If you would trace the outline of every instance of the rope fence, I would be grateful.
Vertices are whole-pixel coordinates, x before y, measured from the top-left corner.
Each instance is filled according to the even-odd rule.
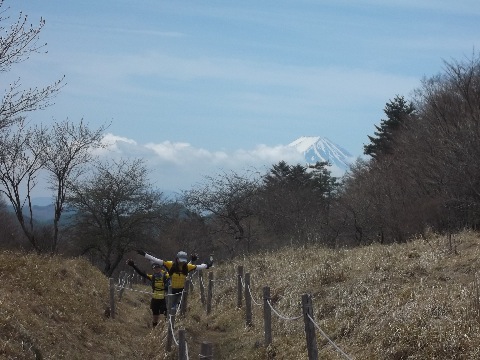
[[[309,320],[312,322],[317,329],[328,342],[340,353],[347,359],[350,360],[352,360],[349,356],[338,347],[323,331],[314,320],[314,319],[309,316],[311,315],[308,315]]]
[[[255,300],[251,292],[251,288],[250,286],[246,286],[247,290],[248,288],[248,293],[251,298],[253,303],[258,306],[262,306],[262,304],[256,301]]]
[[[244,273],[244,266],[237,266],[235,278],[214,279],[213,272],[208,272],[208,285],[204,282],[202,269],[188,276],[185,287],[180,296],[179,306],[171,306],[172,297],[180,295],[171,293],[170,288],[166,298],[167,302],[168,316],[166,350],[170,352],[173,346],[178,347],[178,360],[189,360],[188,346],[184,329],[178,329],[178,339],[175,335],[175,316],[185,316],[189,296],[197,286],[199,287],[201,300],[207,315],[211,313],[214,283],[219,283],[228,287],[228,283],[235,284],[237,289],[236,304],[237,308],[242,308],[245,302],[245,318],[246,326],[253,327],[253,312],[252,305],[263,308],[264,344],[267,348],[272,342],[272,313],[279,319],[283,321],[296,321],[303,318],[308,356],[308,360],[318,360],[318,351],[315,330],[345,359],[350,360],[353,359],[333,341],[329,337],[314,320],[312,298],[310,294],[303,294],[301,298],[301,315],[295,316],[288,316],[283,314],[273,306],[269,286],[263,287],[262,302],[255,298],[250,285],[250,273]],[[151,294],[151,292],[133,289],[132,284],[134,280],[132,276],[127,274],[121,274],[115,283],[114,279],[110,279],[110,301],[111,317],[114,318],[115,312],[115,289],[120,299],[124,290],[132,291],[138,293]],[[213,359],[213,344],[209,342],[202,342],[198,359]],[[206,297],[204,289],[207,289]]]
[[[276,310],[275,310],[271,304],[270,300],[268,298],[266,301],[271,310],[277,315],[280,319],[288,321],[292,321],[300,319],[304,316],[302,315],[295,317],[288,317],[281,314]]]
[[[172,319],[172,315],[169,315],[168,320],[170,321],[168,321],[172,335],[173,342],[178,346],[179,344],[179,342],[175,339],[173,322]]]
[[[123,290],[126,290],[139,293],[147,294],[151,295],[151,291],[147,291],[132,289],[128,287],[119,285],[114,285],[115,288],[117,292],[119,292]],[[119,293],[119,300],[121,300],[121,297]]]

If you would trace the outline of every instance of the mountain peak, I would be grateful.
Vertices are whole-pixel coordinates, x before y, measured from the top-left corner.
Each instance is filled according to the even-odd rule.
[[[314,164],[319,161],[322,162],[329,162],[331,165],[327,167],[331,172],[333,176],[340,177],[348,170],[350,166],[356,159],[346,150],[342,147],[334,143],[327,138],[316,136],[303,136],[288,144],[304,155],[305,159],[308,164]]]
[[[302,136],[291,143],[288,145],[294,147],[299,151],[303,152],[320,140],[322,140],[322,138],[318,136]]]

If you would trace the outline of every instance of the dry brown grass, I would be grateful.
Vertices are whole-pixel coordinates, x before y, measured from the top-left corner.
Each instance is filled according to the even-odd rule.
[[[189,359],[197,358],[201,341],[213,342],[215,359],[307,359],[303,320],[284,320],[272,313],[273,343],[267,349],[263,345],[263,307],[254,303],[262,303],[263,286],[269,286],[273,305],[278,312],[289,318],[301,315],[301,294],[312,294],[315,321],[334,343],[352,359],[480,359],[480,312],[478,274],[480,262],[480,237],[477,233],[463,232],[453,237],[453,245],[447,237],[430,235],[428,241],[417,239],[404,244],[378,245],[352,249],[327,249],[319,247],[289,248],[273,253],[265,253],[216,265],[213,312],[208,317],[200,303],[197,279],[189,304],[188,317],[177,317],[176,328],[186,328]],[[165,353],[166,323],[153,330],[149,327],[148,295],[135,292],[125,292],[115,319],[107,319],[103,313],[108,303],[108,280],[84,260],[55,258],[6,252],[0,254],[0,357],[8,359],[35,359],[35,352],[47,359],[81,359],[89,357],[103,359],[176,359],[175,351],[169,354]],[[245,326],[244,304],[242,309],[236,308],[236,268],[239,264],[251,275],[251,289],[254,301],[253,327]],[[319,359],[343,359],[342,355],[317,332]]]
[[[117,319],[113,320],[104,315],[109,303],[108,280],[85,260],[77,259],[67,259],[10,252],[0,252],[0,359],[76,359],[95,358],[102,359],[135,358],[137,351],[137,342],[148,333],[148,328],[139,322],[139,318],[150,316],[146,310],[147,305],[136,299],[130,300],[126,297],[124,302],[119,304]]]

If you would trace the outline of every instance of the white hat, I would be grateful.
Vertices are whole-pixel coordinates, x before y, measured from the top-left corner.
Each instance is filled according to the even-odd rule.
[[[188,262],[187,257],[187,253],[183,251],[181,251],[177,253],[176,257],[179,262],[186,262],[184,263]]]

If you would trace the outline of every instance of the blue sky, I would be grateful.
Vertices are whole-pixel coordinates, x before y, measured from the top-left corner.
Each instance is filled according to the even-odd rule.
[[[362,156],[363,146],[384,116],[383,107],[398,94],[409,98],[423,77],[430,77],[443,71],[443,61],[462,60],[478,48],[480,40],[480,2],[473,0],[444,1],[378,0],[353,1],[333,0],[258,1],[88,0],[77,1],[53,0],[4,0],[12,17],[22,10],[34,25],[42,17],[47,21],[40,40],[47,43],[48,54],[40,54],[13,68],[8,77],[20,76],[25,87],[46,85],[65,75],[67,83],[50,109],[28,115],[32,121],[46,123],[67,118],[73,121],[83,119],[93,128],[110,123],[108,139],[119,140],[111,149],[111,156],[142,156],[152,168],[152,180],[159,188],[171,190],[186,189],[206,176],[226,170],[267,167],[281,160],[302,161],[285,146],[301,136],[324,136],[345,148],[354,156]]]

